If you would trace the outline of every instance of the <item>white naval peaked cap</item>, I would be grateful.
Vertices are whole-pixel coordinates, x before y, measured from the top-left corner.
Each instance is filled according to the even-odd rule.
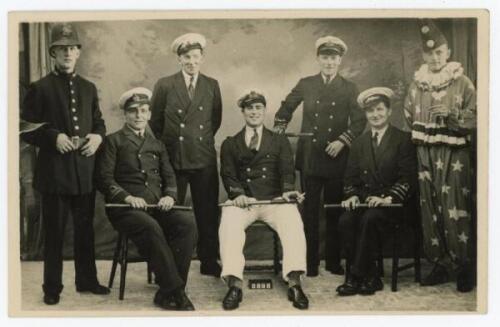
[[[197,48],[201,50],[205,49],[206,43],[206,38],[202,35],[198,33],[188,33],[180,36],[173,41],[171,45],[171,49],[174,54],[179,55],[193,49]]]
[[[373,102],[385,97],[386,98],[390,101],[394,95],[394,93],[390,88],[384,87],[374,87],[366,90],[360,93],[357,99],[357,103],[361,108],[365,108],[369,106],[369,104],[373,103]]]
[[[131,89],[127,91],[122,94],[119,100],[119,104],[120,108],[124,110],[133,108],[137,107],[142,104],[149,104],[152,96],[152,92],[148,89],[143,87],[137,87]]]
[[[342,56],[347,52],[348,48],[345,42],[339,38],[334,36],[328,35],[329,36],[320,37],[315,43],[315,45],[317,52],[325,50],[329,50],[334,51],[338,53]]]

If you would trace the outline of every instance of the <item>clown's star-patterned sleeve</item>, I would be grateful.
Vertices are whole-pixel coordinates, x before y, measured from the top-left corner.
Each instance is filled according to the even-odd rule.
[[[457,81],[461,87],[462,91],[460,94],[453,94],[452,103],[455,109],[451,111],[449,117],[448,115],[449,128],[460,134],[465,135],[470,134],[472,130],[476,128],[477,120],[477,101],[475,88],[472,82],[466,76],[462,75]]]
[[[167,150],[163,142],[159,142],[161,147],[160,158],[160,165],[162,181],[162,195],[171,197],[175,200],[177,200],[177,189],[176,178],[175,173],[170,161]]]
[[[389,192],[393,199],[393,202],[398,203],[404,203],[412,195],[416,188],[417,182],[416,178],[417,174],[417,160],[415,147],[411,141],[410,133],[404,133],[404,139],[399,145],[397,161],[398,177],[397,181],[393,184],[389,190]]]
[[[222,143],[220,156],[221,160],[221,170],[220,172],[223,183],[228,195],[229,199],[233,199],[241,195],[245,195],[245,191],[243,186],[240,182],[238,178],[238,170],[237,161],[235,157],[235,152],[233,149],[233,138],[229,137]]]
[[[363,131],[365,127],[366,123],[366,119],[365,114],[359,106],[357,102],[357,98],[359,94],[359,92],[355,84],[352,83],[350,92],[349,101],[349,121],[350,123],[346,131],[339,136],[339,140],[347,146],[350,147],[354,139],[360,135]]]
[[[283,100],[279,109],[275,114],[274,125],[275,129],[280,129],[283,133],[286,129],[288,124],[291,120],[294,112],[303,100],[304,88],[304,83],[302,78],[286,97],[284,101]]]
[[[97,188],[104,194],[107,203],[123,203],[125,198],[131,194],[120,186],[115,179],[114,173],[119,150],[119,139],[113,135],[105,137],[104,146],[98,154],[97,160],[96,179]]]

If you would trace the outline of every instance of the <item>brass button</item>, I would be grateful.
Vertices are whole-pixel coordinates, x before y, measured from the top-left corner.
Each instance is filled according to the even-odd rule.
[[[315,139],[313,139],[312,142],[314,143],[318,140]]]
[[[76,100],[75,99],[71,99],[72,103],[76,103]]]
[[[251,180],[249,179],[245,180],[248,182],[251,182]]]
[[[318,104],[321,102],[318,100],[315,102]]]
[[[316,126],[313,127],[314,130],[318,130],[318,127]]]
[[[152,155],[153,159],[156,159],[156,155],[152,154],[154,155]]]
[[[199,128],[202,129],[205,127],[202,125],[201,124]]]
[[[145,173],[145,170],[141,170],[141,173]]]
[[[266,175],[262,175],[262,178],[265,179],[266,177]]]
[[[184,123],[180,123],[180,127],[183,128],[185,127],[185,124]]]
[[[328,128],[328,132],[331,132],[333,130],[330,128]]]
[[[148,186],[148,182],[145,182],[145,185]]]
[[[77,124],[74,128],[75,130],[79,130],[79,126]]]
[[[179,136],[179,140],[182,141],[183,141],[184,137],[183,136]]]
[[[181,109],[179,109],[176,111],[180,114],[184,111]]]
[[[332,102],[332,106],[335,106],[337,104],[334,102]]]
[[[315,113],[314,116],[317,117],[320,115],[317,113]]]
[[[72,108],[72,110],[71,108],[72,112],[76,112],[76,108]]]
[[[251,168],[246,168],[246,171],[249,172],[251,171]]]
[[[331,115],[330,114],[329,119],[333,119],[333,115]]]
[[[74,90],[70,90],[71,94],[74,94],[75,93]]]
[[[141,158],[141,154],[138,154],[138,158]]]
[[[71,85],[73,85],[73,82],[71,81],[68,83]]]
[[[263,166],[262,171],[267,171],[267,169],[268,168],[264,167]]]
[[[77,121],[78,119],[75,115],[73,118],[74,121]]]
[[[199,137],[199,140],[202,141],[203,139],[203,137]]]
[[[203,107],[201,105],[198,109],[200,110],[198,111],[202,111],[203,109]]]

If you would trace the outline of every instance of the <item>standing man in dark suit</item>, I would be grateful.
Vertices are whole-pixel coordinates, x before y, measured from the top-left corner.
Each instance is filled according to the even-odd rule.
[[[174,75],[162,78],[155,85],[151,104],[152,116],[150,125],[157,138],[163,141],[167,148],[174,169],[176,173],[179,190],[179,203],[183,204],[188,183],[190,187],[199,236],[197,248],[197,254],[201,262],[200,273],[207,275],[220,276],[221,267],[217,262],[218,254],[218,227],[219,211],[218,204],[219,184],[214,137],[221,124],[222,114],[222,106],[220,89],[217,81],[199,72],[204,58],[205,39],[201,34],[189,33],[178,37],[172,44],[172,51],[177,55],[182,70]]]
[[[75,73],[75,66],[80,54],[81,45],[76,31],[71,24],[58,24],[52,27],[52,42],[49,50],[51,55],[55,60],[55,70],[38,81],[32,84],[23,102],[21,118],[29,122],[46,123],[34,132],[23,134],[24,140],[40,148],[35,169],[34,188],[41,193],[44,237],[45,241],[44,258],[44,302],[49,305],[58,304],[62,288],[62,272],[63,266],[62,249],[66,222],[69,215],[73,218],[74,234],[75,283],[78,292],[90,292],[96,294],[108,294],[110,290],[98,283],[95,263],[93,222],[95,195],[93,180],[95,154],[105,135],[105,125],[99,108],[97,90],[94,84]]]
[[[410,134],[390,125],[389,120],[392,112],[390,104],[390,100],[393,95],[392,90],[384,87],[375,87],[361,93],[358,98],[359,105],[364,108],[370,130],[355,140],[352,144],[345,176],[344,189],[345,199],[341,205],[348,210],[341,217],[339,223],[339,229],[342,241],[342,245],[351,264],[351,273],[346,277],[346,282],[337,288],[339,295],[352,295],[356,294],[371,295],[383,288],[383,284],[375,268],[376,253],[380,247],[380,235],[391,221],[405,219],[404,209],[392,209],[391,215],[384,209],[379,207],[384,204],[401,203],[407,205],[416,187],[416,171],[417,163],[416,152],[410,138]],[[360,203],[367,203],[370,208],[366,209],[357,208]]]
[[[302,132],[313,133],[313,137],[299,140],[296,157],[296,168],[301,171],[301,182],[306,194],[303,215],[307,244],[307,276],[317,276],[319,263],[319,227],[320,199],[323,192],[324,202],[337,203],[342,200],[342,181],[351,142],[363,131],[366,121],[356,102],[358,94],[356,85],[338,74],[338,70],[348,46],[340,39],[332,36],[325,36],[316,41],[317,60],[321,71],[319,74],[303,78],[287,96],[275,116],[275,131],[279,133],[284,132],[296,108],[303,102]],[[326,269],[335,274],[344,274],[340,261],[338,226],[339,210],[329,210],[326,214],[326,230],[325,263]]]
[[[163,143],[144,131],[152,114],[149,109],[151,93],[148,89],[138,87],[125,92],[120,99],[120,106],[124,111],[126,124],[121,130],[106,137],[103,149],[99,155],[98,166],[99,188],[105,194],[107,203],[127,203],[132,208],[109,208],[107,212],[111,223],[118,231],[125,232],[134,242],[143,256],[149,259],[160,287],[154,298],[154,304],[169,310],[195,310],[184,290],[186,285],[193,250],[196,238],[196,226],[192,216],[183,212],[172,210],[177,194],[175,175],[170,163],[170,159]],[[147,204],[157,204],[158,208],[148,209]]]
[[[221,259],[223,266],[222,276],[229,288],[223,302],[223,309],[230,310],[237,308],[242,300],[242,281],[245,261],[243,251],[245,240],[245,229],[256,220],[262,220],[271,226],[279,235],[283,249],[283,278],[288,281],[288,298],[297,309],[307,309],[309,302],[301,287],[301,278],[306,268],[306,248],[303,224],[296,204],[251,205],[258,200],[269,200],[280,198],[287,200],[294,198],[301,202],[304,198],[295,188],[295,174],[292,159],[293,155],[289,141],[285,136],[277,135],[266,129],[263,123],[266,111],[266,99],[260,92],[252,91],[243,96],[238,102],[245,120],[245,127],[236,135],[228,138],[223,142],[221,152],[221,175],[232,206],[224,207],[222,211],[220,230]]]

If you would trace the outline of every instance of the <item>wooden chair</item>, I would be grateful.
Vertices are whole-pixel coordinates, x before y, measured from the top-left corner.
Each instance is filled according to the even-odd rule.
[[[118,263],[120,266],[120,274],[119,295],[119,299],[123,301],[124,297],[126,280],[126,275],[128,263],[147,262],[147,280],[148,284],[152,284],[152,271],[150,265],[148,261],[142,258],[136,258],[132,259],[128,258],[128,243],[129,239],[127,235],[124,233],[119,232],[113,258],[112,267],[109,280],[108,287],[112,288],[115,276],[116,270]]]
[[[267,265],[263,264],[259,265],[246,265],[244,270],[249,272],[262,271],[273,271],[276,276],[282,270],[282,266],[280,260],[281,255],[280,246],[280,242],[278,234],[271,227],[265,223],[261,221],[256,221],[249,226],[246,230],[248,233],[249,229],[258,228],[262,229],[263,228],[272,232],[273,238],[273,261],[272,265]]]
[[[403,219],[398,219],[392,224],[390,229],[385,233],[392,244],[391,253],[392,264],[391,275],[391,290],[395,293],[398,289],[398,276],[400,272],[413,268],[414,270],[414,278],[415,282],[419,283],[421,279],[421,264],[420,260],[422,241],[422,235],[418,208],[411,203],[410,205],[403,208]],[[399,265],[401,242],[401,231],[405,226],[410,227],[413,231],[414,238],[412,251],[413,257],[413,262],[401,266]],[[380,276],[384,277],[383,252],[381,247],[376,264]],[[346,259],[346,279],[350,271],[350,261]],[[385,210],[392,210],[390,207]]]

